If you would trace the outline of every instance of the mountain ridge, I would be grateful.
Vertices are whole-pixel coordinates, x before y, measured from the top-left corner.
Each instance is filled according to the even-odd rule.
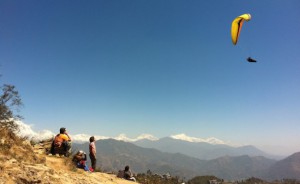
[[[177,176],[186,179],[190,179],[196,176],[213,175],[226,180],[238,180],[243,178],[256,177],[270,180],[288,178],[288,177],[297,178],[300,174],[300,153],[296,153],[284,159],[277,161],[273,159],[269,159],[262,156],[251,156],[247,155],[231,156],[227,155],[210,160],[203,160],[180,153],[172,153],[164,152],[151,148],[146,148],[140,147],[132,143],[110,139],[96,141],[98,166],[103,171],[117,171],[123,169],[125,165],[130,165],[134,173],[146,173],[149,169],[154,173],[162,174],[169,173],[173,176]],[[22,163],[18,165],[18,162],[3,155],[1,159],[5,161],[4,166],[0,166],[7,172],[0,176],[5,178],[9,177],[9,173],[14,172],[13,175],[21,175],[25,177],[26,172],[38,173],[40,178],[40,174],[45,173],[47,177],[52,177],[59,182],[59,177],[62,172],[54,172],[49,168],[45,166],[52,163],[47,163],[47,161],[54,159],[55,164],[59,162],[55,157],[51,158],[46,156],[46,165],[28,163],[24,164]],[[15,139],[2,139],[8,136],[4,135],[1,140],[0,145],[8,151],[15,151],[16,159],[32,158],[36,161],[36,158],[31,156],[26,150],[23,156],[19,156],[21,152],[25,147],[31,150],[30,142],[20,144],[20,151],[17,151],[12,147],[19,146],[15,143],[23,141],[22,139],[13,144],[9,143]],[[89,144],[86,142],[82,144],[73,143],[73,151],[81,149],[88,153]],[[73,181],[77,182],[80,178],[85,176],[76,174]],[[37,181],[34,175],[25,179],[29,181]],[[171,138],[164,138],[166,142],[170,141],[179,142]],[[211,145],[207,143],[200,143],[210,147],[216,147],[217,145]],[[8,169],[11,168],[26,168],[25,170],[19,169]],[[246,149],[252,149],[252,146],[247,146]],[[75,173],[67,173],[69,177]],[[227,145],[219,145],[223,148]],[[199,144],[189,142],[188,144]],[[282,174],[278,178],[278,173]],[[66,177],[66,180],[70,178]],[[186,141],[181,141],[185,143]]]
[[[210,160],[202,160],[179,153],[170,153],[164,152],[151,148],[143,148],[128,142],[113,140],[115,139],[110,139],[106,140],[100,140],[96,141],[98,164],[103,170],[114,170],[116,171],[120,169],[125,165],[130,165],[134,173],[135,172],[147,172],[148,169],[155,173],[164,174],[168,172],[173,176],[179,176],[188,179],[196,176],[205,175],[214,175],[220,178],[229,180],[233,180],[250,177],[254,176],[264,178],[270,167],[276,163],[277,161],[273,159],[269,159],[262,156],[255,156],[251,157],[247,155],[235,156],[225,156]],[[77,149],[81,149],[87,151],[88,143],[74,145]]]
[[[238,148],[243,147],[243,146],[232,145],[231,143],[224,141],[214,137],[204,138],[190,137],[183,133],[179,134],[177,134],[161,138],[158,138],[150,134],[142,134],[138,136],[135,138],[129,138],[124,134],[120,134],[116,137],[112,137],[95,135],[96,140],[109,139],[123,140],[123,141],[135,143],[137,145],[145,147],[147,146],[140,145],[139,142],[146,141],[153,141],[153,143],[165,138],[170,138],[175,140],[188,142],[191,143],[203,143],[203,144],[207,143],[221,147],[222,145],[229,146],[234,148]],[[56,134],[48,130],[45,130],[37,132],[33,131],[32,126],[32,125],[25,124],[24,122],[20,121],[16,121],[16,123],[21,131],[18,131],[18,135],[22,137],[27,137],[32,139],[33,141],[38,142],[45,139],[53,138]],[[73,142],[79,143],[83,143],[88,142],[90,135],[82,133],[80,134],[71,134],[71,135]],[[268,153],[264,155],[271,158],[280,159],[285,158],[282,156],[275,156]],[[222,155],[218,155],[213,158],[217,158],[219,156],[224,156]],[[244,145],[245,149],[248,145]]]
[[[270,169],[268,173],[268,178],[270,178],[281,179],[282,177],[293,178],[300,180],[300,152],[297,152],[275,163]]]
[[[213,159],[227,155],[232,156],[248,155],[253,156],[264,156],[268,158],[277,159],[281,159],[281,157],[268,154],[260,150],[254,146],[249,145],[237,147],[233,147],[225,144],[211,144],[204,142],[190,142],[169,137],[165,137],[155,141],[150,141],[145,139],[134,142],[133,143],[139,146],[146,148],[154,148],[164,152],[177,153],[177,152],[193,157],[206,160]]]

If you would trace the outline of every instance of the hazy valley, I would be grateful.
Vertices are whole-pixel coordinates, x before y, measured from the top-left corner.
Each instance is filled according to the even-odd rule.
[[[282,173],[280,178],[293,178],[300,179],[300,153],[295,154],[285,159],[277,160],[271,158],[267,158],[269,155],[252,146],[240,147],[236,148],[223,145],[212,145],[207,143],[203,144],[193,144],[189,142],[170,138],[164,138],[160,141],[152,141],[145,140],[136,142],[135,144],[122,141],[118,141],[113,139],[99,140],[96,142],[98,159],[97,166],[104,170],[108,171],[112,170],[117,171],[121,169],[126,165],[130,165],[133,171],[141,173],[150,170],[155,173],[162,174],[169,173],[174,176],[178,176],[186,179],[190,179],[196,176],[203,175],[213,175],[228,180],[235,180],[252,177],[256,177],[268,180],[279,179],[278,173]],[[88,152],[88,143],[82,144],[74,144],[74,149],[80,149]],[[154,147],[157,149],[151,148],[144,148],[147,147]],[[284,169],[281,165],[285,165]],[[136,145],[143,145],[143,147]]]

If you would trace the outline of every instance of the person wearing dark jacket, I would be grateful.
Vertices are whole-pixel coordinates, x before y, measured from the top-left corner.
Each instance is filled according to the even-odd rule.
[[[136,180],[133,176],[129,168],[129,166],[126,166],[124,172],[124,179],[136,182]]]

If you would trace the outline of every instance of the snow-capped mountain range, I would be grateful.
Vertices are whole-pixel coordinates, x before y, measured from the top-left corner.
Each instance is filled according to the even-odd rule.
[[[212,144],[230,144],[228,143],[227,143],[221,140],[214,137],[210,137],[205,139],[202,138],[190,137],[184,134],[176,134],[178,135],[174,135],[170,136],[171,138],[185,141],[197,143],[202,142]]]
[[[176,153],[180,153],[197,158],[202,159],[212,159],[220,157],[225,155],[234,156],[244,155],[257,156],[265,156],[271,158],[278,158],[271,155],[267,154],[253,146],[234,145],[229,142],[224,141],[214,137],[204,138],[191,137],[183,133],[181,134],[171,135],[171,136],[159,138],[149,134],[142,134],[134,138],[130,138],[125,135],[127,134],[121,134],[115,137],[111,137],[98,135],[93,135],[99,142],[101,140],[113,139],[118,141],[122,141],[132,143],[138,146],[145,148],[153,148],[165,152]],[[16,133],[22,137],[25,137],[35,142],[37,142],[48,139],[53,138],[58,133],[54,133],[48,130],[44,130],[39,132],[35,132],[32,128],[32,125],[25,124],[21,121],[16,121],[20,130]],[[72,142],[80,144],[89,142],[89,139],[92,135],[86,134],[71,134]]]
[[[32,125],[25,124],[24,122],[20,121],[16,121],[17,125],[19,126],[19,130],[17,134],[23,137],[26,137],[35,141],[39,141],[51,138],[55,136],[56,134],[48,130],[44,130],[39,132],[35,132],[32,128]],[[174,135],[168,136],[174,139],[197,143],[202,142],[212,144],[220,144],[229,145],[229,143],[214,137],[204,138],[191,137],[183,133],[181,134]],[[135,142],[141,140],[145,140],[156,141],[160,139],[150,134],[142,134],[135,138],[130,138],[125,135],[127,134],[121,134],[115,137],[110,137],[98,135],[94,135],[96,139],[96,140],[111,139],[128,142]],[[71,134],[70,136],[74,142],[81,143],[88,142],[91,135],[85,134],[77,134],[73,135]]]

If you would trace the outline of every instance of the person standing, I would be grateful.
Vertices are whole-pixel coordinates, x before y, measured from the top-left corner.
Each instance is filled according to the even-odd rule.
[[[91,164],[94,172],[96,168],[96,150],[95,139],[93,135],[92,137],[90,137],[89,152],[90,152],[89,155],[91,160]]]

